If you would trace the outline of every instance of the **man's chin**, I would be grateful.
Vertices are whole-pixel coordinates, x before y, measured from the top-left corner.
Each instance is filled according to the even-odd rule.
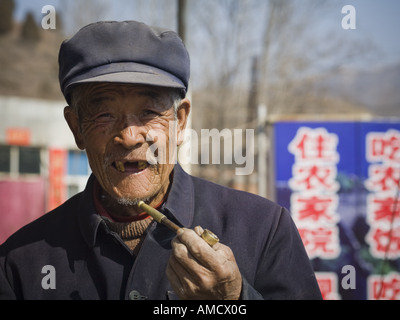
[[[137,206],[140,201],[148,202],[150,199],[150,197],[144,198],[126,198],[122,197],[120,198],[116,198],[117,203],[120,205],[128,207],[131,206]]]

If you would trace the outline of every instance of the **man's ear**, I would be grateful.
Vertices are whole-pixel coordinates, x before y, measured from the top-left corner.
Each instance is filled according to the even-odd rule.
[[[64,117],[67,123],[74,136],[77,147],[81,150],[85,149],[82,136],[78,117],[75,111],[70,106],[66,106],[64,109]]]
[[[177,114],[177,146],[181,145],[184,139],[184,131],[187,125],[188,120],[191,107],[191,104],[189,100],[185,98],[181,102],[180,106],[178,107]]]

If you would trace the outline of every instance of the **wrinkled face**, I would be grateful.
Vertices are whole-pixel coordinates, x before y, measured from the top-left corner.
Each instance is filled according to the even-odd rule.
[[[168,190],[170,174],[173,169],[175,161],[173,149],[180,143],[182,132],[185,127],[190,105],[186,99],[182,100],[175,117],[173,96],[170,90],[158,87],[111,84],[102,83],[91,86],[81,91],[83,96],[79,100],[79,117],[69,106],[65,110],[65,117],[75,137],[78,147],[86,151],[91,168],[103,190],[120,204],[129,205],[135,205],[140,200],[145,200],[152,204],[156,204],[163,199]],[[160,163],[157,159],[167,159]]]

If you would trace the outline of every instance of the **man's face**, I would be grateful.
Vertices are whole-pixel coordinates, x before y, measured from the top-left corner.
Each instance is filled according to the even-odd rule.
[[[120,204],[134,205],[139,200],[146,200],[155,205],[164,197],[167,192],[170,174],[174,166],[174,161],[168,161],[161,163],[153,163],[148,155],[154,154],[158,158],[169,159],[170,145],[176,147],[175,130],[170,130],[170,126],[176,124],[177,136],[180,136],[185,126],[190,106],[189,102],[184,98],[177,113],[177,120],[175,116],[172,98],[168,89],[156,87],[113,84],[97,84],[84,91],[84,95],[79,106],[79,119],[69,106],[65,110],[65,116],[70,127],[74,134],[78,147],[86,150],[91,168],[103,190]],[[156,152],[149,152],[152,145],[151,149]]]

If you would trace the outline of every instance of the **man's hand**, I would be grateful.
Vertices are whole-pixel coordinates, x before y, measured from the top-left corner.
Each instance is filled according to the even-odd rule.
[[[177,235],[172,241],[172,253],[168,264],[166,273],[172,287],[180,299],[224,300],[236,300],[240,297],[242,282],[241,275],[232,252],[230,248],[220,243],[218,243],[211,247],[202,239],[199,236],[203,231],[201,227],[196,227],[195,231],[187,229],[182,229],[178,230]]]

